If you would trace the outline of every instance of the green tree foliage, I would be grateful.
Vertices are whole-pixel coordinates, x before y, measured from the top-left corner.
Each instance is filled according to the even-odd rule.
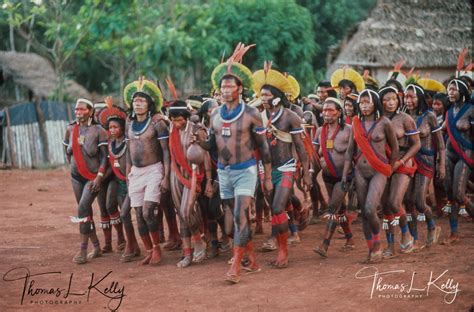
[[[69,75],[92,91],[120,94],[125,84],[143,74],[152,79],[163,81],[168,75],[174,80],[178,89],[209,91],[211,70],[223,59],[227,59],[238,42],[257,45],[244,56],[244,63],[253,70],[262,69],[264,60],[272,60],[275,68],[292,74],[300,81],[304,93],[310,91],[316,80],[315,71],[323,72],[325,65],[325,56],[329,46],[338,42],[352,25],[367,14],[366,9],[374,4],[375,0],[350,1],[268,0],[236,0],[232,1],[212,0],[167,1],[125,0],[110,1],[90,0],[52,0],[46,1],[2,0],[7,9],[0,13],[0,34],[9,36],[9,25],[14,25],[18,51],[25,51],[25,46],[31,46],[33,51],[50,58],[60,76]],[[2,43],[1,49],[9,49],[8,39]]]
[[[376,5],[376,0],[339,0],[335,1],[327,0],[296,0],[299,4],[305,7],[311,12],[314,30],[314,40],[316,43],[316,52],[313,57],[313,65],[317,72],[318,79],[323,78],[326,67],[326,59],[330,47],[336,44],[359,22],[368,16],[371,9]]]
[[[275,67],[281,71],[289,72],[300,80],[311,84],[314,80],[312,65],[312,56],[315,51],[314,34],[309,11],[292,1],[278,0],[260,0],[246,1],[242,0],[227,2],[217,0],[195,7],[184,21],[188,24],[184,27],[194,39],[193,44],[193,59],[203,65],[203,71],[208,74],[220,61],[224,53],[226,59],[232,52],[237,42],[248,44],[256,43],[256,47],[250,50],[244,58],[244,63],[254,70],[261,69],[265,60],[272,60]]]
[[[17,35],[23,39],[26,52],[29,52],[31,46],[38,53],[49,59],[53,64],[59,79],[58,84],[58,91],[55,97],[60,101],[64,100],[64,86],[67,65],[74,56],[79,45],[85,38],[89,31],[88,27],[92,25],[96,20],[97,12],[100,11],[100,0],[71,1],[63,0],[56,0],[44,1],[38,0],[32,1],[4,0],[2,7],[4,10],[2,15],[8,18],[8,22],[9,26],[13,26]]]

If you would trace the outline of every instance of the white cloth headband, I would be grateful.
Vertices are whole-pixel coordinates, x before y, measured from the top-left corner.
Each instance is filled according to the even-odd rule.
[[[174,106],[169,107],[169,110],[188,110],[188,107],[180,106]]]
[[[95,107],[94,106],[93,103],[89,100],[83,98],[79,98],[76,102],[76,105],[75,106],[76,108],[79,103],[83,103],[90,107],[91,108]]]

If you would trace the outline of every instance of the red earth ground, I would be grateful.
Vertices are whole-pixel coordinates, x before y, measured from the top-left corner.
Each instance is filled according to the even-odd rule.
[[[344,241],[336,236],[330,248],[329,258],[323,259],[312,251],[316,244],[321,242],[324,229],[324,223],[312,225],[301,233],[302,243],[290,248],[290,267],[280,270],[269,268],[264,264],[275,257],[275,253],[258,253],[258,259],[263,268],[262,272],[253,275],[243,276],[240,285],[229,285],[224,280],[224,274],[228,269],[227,260],[231,257],[230,253],[185,269],[176,268],[175,264],[180,256],[180,251],[164,252],[162,263],[156,267],[139,267],[136,262],[119,264],[120,253],[108,254],[79,267],[71,262],[79,247],[77,226],[70,223],[69,216],[75,215],[75,204],[67,168],[43,171],[7,170],[0,171],[0,272],[3,277],[0,281],[0,311],[64,311],[105,311],[119,306],[119,310],[152,311],[276,311],[280,310],[317,311],[408,311],[413,308],[419,311],[472,311],[474,304],[474,226],[469,220],[460,220],[461,241],[451,246],[437,245],[414,254],[402,255],[375,265],[361,264],[367,251],[362,235],[360,223],[354,225],[356,249],[348,252],[338,251]],[[449,233],[447,218],[435,220],[442,228],[442,238]],[[420,239],[426,240],[426,227],[419,222]],[[267,235],[255,236],[256,246],[260,246]],[[270,233],[270,224],[265,222],[265,232]],[[380,274],[379,279],[373,277],[376,271]],[[122,288],[125,296],[119,300]],[[118,296],[113,301],[106,297]],[[101,280],[109,271],[113,272]],[[67,295],[68,284],[71,292]]]

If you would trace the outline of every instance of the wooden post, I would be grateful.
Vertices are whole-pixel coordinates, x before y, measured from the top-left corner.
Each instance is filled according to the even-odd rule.
[[[49,153],[49,147],[47,133],[45,123],[46,122],[43,110],[42,109],[40,104],[41,100],[39,96],[35,96],[34,104],[38,120],[40,135],[41,140],[43,144],[43,153],[45,164],[49,164],[50,160]]]
[[[73,120],[71,109],[70,105],[69,104],[68,102],[66,105],[67,110],[67,114],[69,121],[68,119],[68,123],[72,122]]]
[[[17,167],[17,162],[16,147],[14,143],[12,130],[11,127],[11,122],[10,118],[9,107],[5,108],[5,112],[7,125],[7,133],[8,141],[10,149],[10,158],[12,163],[12,167]]]

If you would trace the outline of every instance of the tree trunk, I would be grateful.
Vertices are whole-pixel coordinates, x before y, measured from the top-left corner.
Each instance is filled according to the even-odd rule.
[[[33,15],[30,22],[29,27],[29,32],[28,40],[27,40],[25,52],[28,53],[30,52],[31,43],[33,30],[34,23],[35,19],[35,15]]]
[[[40,135],[43,147],[42,154],[43,152],[44,160],[45,164],[49,164],[50,160],[49,153],[49,146],[46,128],[45,122],[46,122],[44,113],[42,109],[40,104],[41,100],[39,96],[35,96],[35,108],[38,120]]]
[[[11,51],[15,52],[16,51],[15,47],[14,34],[14,27],[11,21],[12,17],[12,13],[10,11],[9,14],[9,20],[10,18],[9,27],[10,45]]]
[[[124,100],[122,94],[124,90],[125,84],[125,69],[123,57],[121,57],[120,60],[120,68],[119,79],[120,83],[119,96],[120,101],[119,102],[121,108],[128,109],[125,107]]]

